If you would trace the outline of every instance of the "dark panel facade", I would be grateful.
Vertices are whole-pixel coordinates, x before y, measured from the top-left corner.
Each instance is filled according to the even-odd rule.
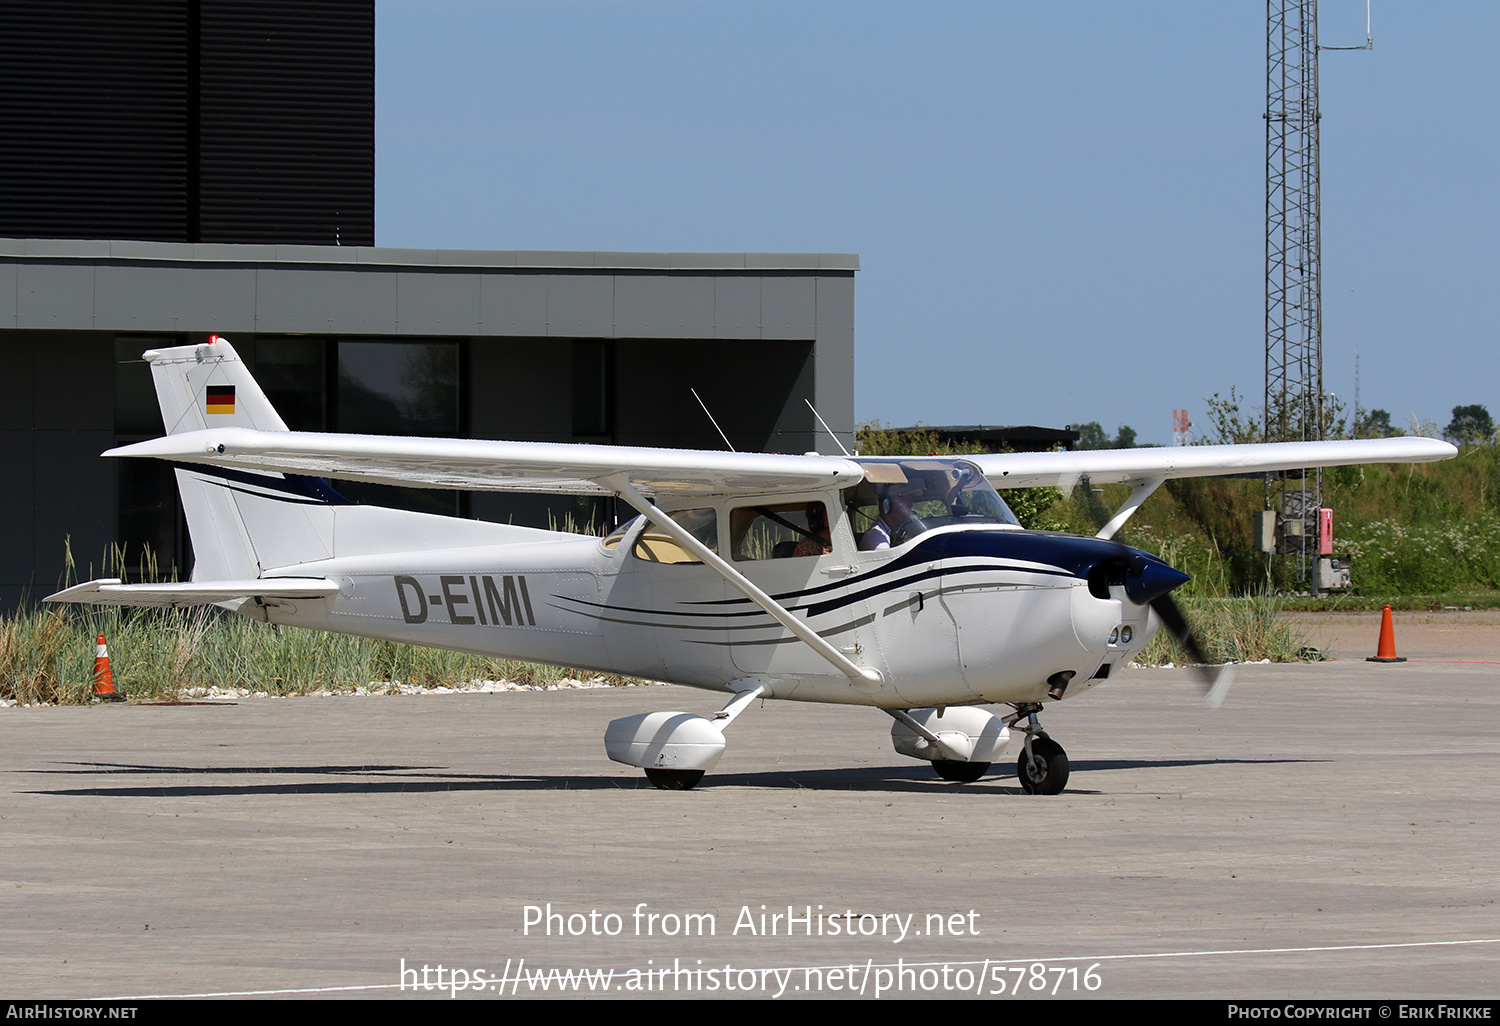
[[[292,244],[374,246],[374,12],[372,0],[199,0],[197,242]]]
[[[5,0],[0,5],[0,236],[27,238],[86,238],[186,242],[374,245],[374,12],[372,0],[45,0]]]
[[[7,0],[0,4],[0,235],[39,238],[116,238],[179,242],[188,240],[189,5],[183,0],[138,0],[127,5],[101,0]]]

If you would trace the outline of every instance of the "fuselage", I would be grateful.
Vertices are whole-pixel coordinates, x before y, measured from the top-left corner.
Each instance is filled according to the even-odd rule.
[[[269,575],[323,576],[341,585],[332,599],[282,603],[265,609],[266,618],[275,622],[724,690],[750,679],[765,686],[769,697],[898,708],[1044,700],[1050,675],[1071,670],[1070,697],[1121,667],[1148,641],[1156,623],[1149,609],[1089,572],[1122,552],[1159,561],[1114,543],[990,524],[940,526],[880,551],[860,551],[841,517],[836,517],[821,552],[739,559],[752,546],[744,537],[735,542],[736,568],[858,665],[877,668],[884,683],[852,682],[708,566],[689,558],[640,517],[608,539],[536,532],[537,541],[339,558],[301,564]],[[724,508],[713,519],[729,524],[738,511]],[[804,500],[778,496],[776,509],[786,509]]]

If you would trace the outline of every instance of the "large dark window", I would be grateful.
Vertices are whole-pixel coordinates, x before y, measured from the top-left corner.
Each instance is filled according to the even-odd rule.
[[[337,429],[342,432],[452,438],[460,433],[460,354],[457,342],[376,342],[342,341],[338,343]]]
[[[341,340],[301,337],[276,338],[260,337],[256,346],[256,378],[290,430],[455,438],[466,433],[461,398],[463,347],[459,342],[430,340],[406,341]],[[451,515],[463,515],[466,509],[465,497],[455,492],[407,488],[338,480],[337,489],[359,502]]]
[[[350,433],[437,437],[456,437],[465,434],[461,402],[462,347],[453,341],[338,341],[336,355],[335,430]],[[454,516],[467,514],[465,493],[340,481],[335,486],[351,499],[366,503]]]
[[[609,342],[594,340],[574,340],[572,347],[572,433],[578,441],[613,443],[615,432],[614,399],[615,357],[614,347]]]
[[[297,338],[261,338],[256,347],[256,378],[273,406],[292,431],[323,431],[328,429],[328,376],[329,344],[321,339]]]

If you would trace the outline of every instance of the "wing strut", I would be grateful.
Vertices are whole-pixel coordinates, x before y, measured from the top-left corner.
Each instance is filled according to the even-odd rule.
[[[1130,495],[1109,521],[1101,528],[1096,537],[1102,539],[1111,539],[1136,511],[1145,500],[1165,481],[1165,477],[1153,477],[1136,482]]]
[[[729,583],[784,626],[847,677],[861,690],[872,691],[882,686],[883,679],[878,669],[858,666],[719,556],[664,512],[649,501],[622,475],[598,479],[613,490],[681,546],[720,574]]]

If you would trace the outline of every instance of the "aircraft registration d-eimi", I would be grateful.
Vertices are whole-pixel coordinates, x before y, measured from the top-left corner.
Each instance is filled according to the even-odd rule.
[[[948,781],[978,780],[1019,732],[1018,779],[1027,793],[1059,794],[1069,776],[1066,754],[1041,728],[1038,713],[1120,673],[1163,622],[1195,652],[1192,635],[1169,593],[1188,578],[1157,557],[1113,540],[1113,534],[1166,479],[1350,464],[1438,461],[1457,454],[1453,445],[1422,438],[907,458],[764,454],[289,431],[228,341],[210,343],[147,351],[168,435],[104,454],[172,460],[197,560],[189,583],[127,584],[101,579],[66,589],[48,601],[154,606],[214,605],[269,622],[668,681],[724,694],[728,704],[710,716],[667,710],[614,720],[604,734],[608,758],[637,767],[664,789],[690,788],[715,766],[725,747],[725,730],[759,698],[872,706],[890,715],[895,750],[931,764]],[[455,489],[616,495],[641,514],[601,538],[353,504],[323,478]],[[1082,478],[1131,486],[1129,498],[1094,538],[1023,530],[997,488],[1068,486]],[[1221,675],[1209,698],[1221,698],[1228,678]]]

